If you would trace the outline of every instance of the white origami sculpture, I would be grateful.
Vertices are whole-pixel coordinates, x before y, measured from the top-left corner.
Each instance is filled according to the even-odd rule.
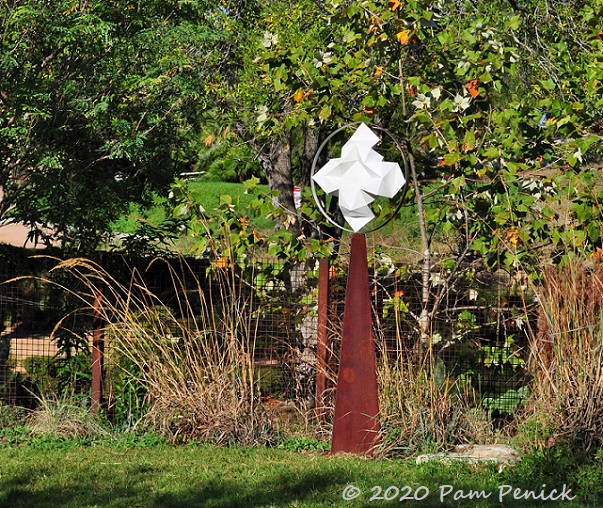
[[[378,196],[393,198],[405,184],[405,178],[398,164],[384,161],[382,156],[371,148],[379,142],[379,138],[366,124],[362,123],[342,149],[340,158],[331,159],[313,176],[313,180],[328,194],[333,194],[339,198],[339,207],[345,219],[355,233],[375,217],[369,206]]]

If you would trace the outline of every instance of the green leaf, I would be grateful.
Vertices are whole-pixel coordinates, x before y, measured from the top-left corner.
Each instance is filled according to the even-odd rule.
[[[556,87],[556,85],[554,81],[550,78],[549,79],[543,80],[540,81],[540,83],[547,91],[551,91],[555,89]]]
[[[255,176],[243,182],[246,192],[254,190],[260,182],[260,179]]]
[[[444,164],[448,166],[452,166],[459,162],[461,158],[461,156],[459,152],[452,152],[454,153],[449,153],[444,155],[443,160]]]
[[[476,139],[473,130],[470,130],[466,131],[463,139],[465,147],[466,150],[470,151],[474,149],[475,147]]]
[[[508,29],[513,30],[515,31],[519,29],[521,25],[521,17],[516,15],[516,16],[511,17],[506,23],[507,30]]]

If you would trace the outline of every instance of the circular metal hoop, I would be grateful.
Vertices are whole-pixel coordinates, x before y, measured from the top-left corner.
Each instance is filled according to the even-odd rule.
[[[322,143],[316,153],[312,164],[310,176],[310,181],[313,198],[318,208],[322,214],[329,223],[342,230],[347,232],[356,233],[356,231],[345,227],[339,224],[329,217],[321,204],[316,191],[315,183],[313,178],[316,170],[316,166],[320,155],[331,139],[338,134],[351,126],[358,125],[365,122],[358,121],[347,124],[339,128],[330,134]],[[398,194],[402,193],[398,206],[386,221],[374,228],[363,232],[364,234],[373,232],[382,228],[391,222],[398,213],[403,205],[405,196],[408,188],[409,178],[409,169],[407,159],[404,151],[401,145],[389,130],[378,126],[369,126],[369,128],[378,130],[388,135],[393,141],[401,155],[403,160],[405,184]]]

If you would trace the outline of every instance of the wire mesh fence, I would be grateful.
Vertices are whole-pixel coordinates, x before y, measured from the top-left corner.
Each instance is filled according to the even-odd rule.
[[[526,364],[525,350],[529,325],[525,289],[517,280],[501,273],[466,271],[454,276],[447,272],[430,273],[428,291],[424,286],[424,274],[412,267],[391,265],[384,270],[382,266],[372,267],[370,278],[376,346],[380,354],[395,361],[403,357],[428,357],[432,360],[431,375],[442,383],[451,379],[462,386],[475,404],[500,417],[510,414],[522,403],[530,377]],[[121,285],[121,291],[105,292],[105,304],[116,298],[131,298],[137,291],[153,295],[153,305],[164,306],[177,316],[183,313],[182,300],[192,294],[202,295],[215,319],[224,319],[224,312],[235,312],[240,333],[249,337],[260,391],[264,400],[294,400],[310,405],[314,404],[318,338],[319,269],[316,263],[290,266],[268,259],[228,266],[216,261],[189,259],[160,260],[128,259],[116,254],[105,253],[101,263],[113,282]],[[91,378],[92,302],[75,301],[60,288],[68,286],[76,291],[79,282],[50,272],[57,259],[29,256],[21,250],[4,250],[0,259],[0,314],[2,318],[0,340],[0,396],[5,403],[33,405],[36,395],[48,390],[67,389],[89,394]],[[339,261],[326,272],[329,284],[325,406],[332,407],[345,294],[346,265]],[[105,392],[110,407],[115,396],[115,367],[108,361]],[[57,330],[54,326],[69,312],[72,316]]]

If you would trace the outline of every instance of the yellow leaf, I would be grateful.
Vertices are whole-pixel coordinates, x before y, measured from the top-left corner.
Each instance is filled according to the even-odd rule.
[[[61,13],[64,15],[68,15],[73,13],[77,11],[78,10],[78,6],[77,4],[73,4],[70,9],[66,10]]]
[[[396,37],[400,43],[404,45],[409,43],[408,42],[410,41],[412,33],[411,30],[406,29],[401,31],[396,34]]]

